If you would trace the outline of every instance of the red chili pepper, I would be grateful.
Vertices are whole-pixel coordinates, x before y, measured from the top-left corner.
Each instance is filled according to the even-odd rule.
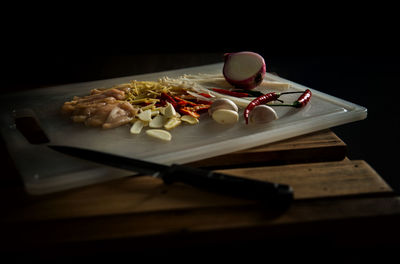
[[[306,89],[304,93],[293,103],[293,106],[297,108],[300,108],[304,106],[310,101],[312,94],[312,92],[308,89]]]
[[[161,100],[171,103],[175,109],[177,107],[177,103],[172,96],[171,96],[164,92],[162,92],[161,95]]]
[[[178,103],[177,102],[178,106],[184,107],[187,106],[196,106],[197,104],[193,102],[185,100],[179,97],[175,96],[174,98]]]
[[[207,111],[211,106],[210,104],[200,104],[198,105],[193,107],[194,110],[198,113],[202,113]]]
[[[214,102],[211,101],[197,100],[196,102],[201,105],[210,105]]]
[[[281,95],[274,92],[272,92],[258,97],[249,103],[245,110],[244,111],[244,116],[246,123],[247,125],[250,111],[255,107],[259,105],[268,103],[269,102],[277,100],[279,97]]]
[[[205,93],[199,93],[199,95],[200,95],[207,98],[211,98],[213,97],[209,94]]]
[[[249,97],[251,96],[247,93],[237,92],[230,91],[225,89],[213,88],[212,89],[212,90],[219,93],[228,95],[236,97]]]
[[[183,107],[178,109],[178,112],[183,115],[189,115],[196,118],[199,118],[200,116],[193,107]]]

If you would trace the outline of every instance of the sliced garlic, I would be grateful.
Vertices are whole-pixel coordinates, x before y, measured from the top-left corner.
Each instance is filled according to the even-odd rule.
[[[152,110],[148,109],[149,110],[146,110],[138,114],[137,116],[140,120],[145,121],[151,121],[151,118]]]
[[[165,129],[170,130],[176,127],[181,124],[181,120],[177,118],[171,118],[165,123],[164,127]]]
[[[198,124],[199,122],[200,121],[196,118],[192,116],[188,115],[185,115],[180,118],[182,122],[183,121],[193,125],[194,124]]]
[[[212,117],[217,123],[224,124],[233,124],[237,122],[238,122],[239,117],[237,112],[232,110],[222,109],[220,109],[213,112]]]
[[[170,118],[176,116],[176,112],[172,104],[168,103],[167,104],[167,105],[164,110],[164,116],[168,118]]]
[[[158,112],[162,115],[165,115],[165,107],[159,107],[155,108],[156,111],[160,111]]]
[[[166,141],[170,141],[172,137],[170,133],[168,131],[160,129],[148,129],[146,132],[146,134],[152,137]]]
[[[144,122],[141,120],[136,120],[130,129],[130,133],[133,134],[140,134],[141,131],[144,126]]]
[[[151,113],[152,118],[153,117],[159,115],[160,113],[160,111],[156,110],[152,110]]]
[[[158,115],[154,117],[149,123],[149,127],[152,128],[162,128],[165,122],[165,117],[161,115]]]

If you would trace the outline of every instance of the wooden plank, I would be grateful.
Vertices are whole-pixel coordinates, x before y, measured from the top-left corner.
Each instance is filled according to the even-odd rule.
[[[347,160],[342,162],[337,162],[287,165],[283,166],[276,166],[238,169],[222,170],[220,171],[228,174],[240,176],[246,175],[246,177],[269,181],[290,184],[295,191],[295,199],[322,198],[349,195],[372,194],[386,192],[393,192],[390,187],[376,172],[373,168],[368,165],[365,161],[359,160],[351,161]]]
[[[189,165],[198,167],[239,166],[245,164],[247,166],[252,163],[258,165],[263,162],[264,165],[288,164],[293,163],[316,162],[323,161],[334,161],[344,159],[346,154],[346,144],[330,130],[324,130],[308,134],[277,142],[253,148],[203,160],[191,163]]]
[[[7,241],[6,247],[27,248],[35,247],[47,250],[49,245],[82,242],[109,241],[110,245],[115,247],[119,239],[118,247],[128,244],[130,249],[149,248],[153,249],[177,246],[186,246],[191,242],[228,242],[246,239],[281,239],[303,235],[319,235],[323,232],[333,235],[337,232],[351,237],[355,227],[363,227],[359,230],[360,239],[371,239],[372,230],[376,229],[380,231],[389,229],[388,224],[393,228],[400,219],[400,197],[364,198],[347,199],[343,198],[334,200],[326,199],[306,201],[302,200],[296,201],[284,214],[276,214],[251,206],[212,208],[200,208],[189,210],[168,211],[139,214],[116,215],[109,218],[101,217],[72,219],[68,221],[44,221],[28,223],[24,225],[12,226],[2,231],[2,241]],[[52,232],[43,232],[45,229]]]
[[[8,210],[6,215],[2,220],[6,222],[20,222],[57,219],[64,219],[146,213],[163,212],[170,210],[191,210],[201,208],[215,208],[250,205],[254,204],[254,202],[208,192],[182,184],[164,185],[161,180],[148,177],[122,179],[55,194],[39,197],[28,201]],[[314,198],[341,197],[352,195],[381,194],[392,193],[391,189],[365,161],[350,161],[340,162],[329,162],[253,168],[222,170],[222,172],[234,175],[288,184],[292,186],[297,200]]]

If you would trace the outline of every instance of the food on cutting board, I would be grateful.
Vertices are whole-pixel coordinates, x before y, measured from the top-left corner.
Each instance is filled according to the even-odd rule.
[[[249,119],[250,123],[256,123],[258,124],[263,123],[267,123],[272,121],[278,119],[278,117],[274,109],[273,110],[270,106],[264,105],[259,105],[255,107],[254,108],[249,114]]]
[[[230,100],[225,98],[219,98],[214,101],[211,106],[208,110],[209,115],[218,123],[223,124],[233,124],[237,122],[238,122],[239,118],[238,112],[238,108],[236,104]]]
[[[139,109],[128,102],[123,100],[126,97],[127,87],[120,87],[118,88],[113,88],[102,90],[96,89],[92,90],[90,95],[81,97],[75,96],[72,101],[65,102],[62,108],[62,112],[71,116],[71,119],[75,122],[84,123],[88,126],[95,127],[112,128],[127,124],[133,120]]]
[[[232,110],[238,112],[238,108],[236,104],[231,100],[224,98],[219,98],[212,102],[210,109],[209,107],[208,112],[211,117],[213,113],[213,112],[217,110],[222,109]]]
[[[214,111],[212,115],[213,121],[214,119],[217,123],[224,124],[233,124],[238,122],[239,116],[237,112],[232,110],[224,109],[219,109],[215,111]]]
[[[165,141],[171,141],[172,137],[172,136],[168,131],[160,129],[150,129],[146,131],[146,134],[150,136],[151,137],[159,139]]]
[[[192,94],[197,94],[191,88],[172,84],[166,79],[162,79],[157,82],[145,81],[132,81],[128,83],[120,84],[108,89],[93,89],[89,95],[80,97],[76,96],[70,101],[65,102],[62,108],[62,112],[71,116],[71,119],[75,122],[83,123],[90,127],[114,128],[120,126],[128,124],[132,124],[130,131],[133,134],[139,134],[144,127],[157,128],[162,128],[170,130],[180,125],[183,121],[187,124],[198,124],[199,120],[200,114],[207,111],[212,102],[208,100],[200,100]]]
[[[130,133],[135,136],[145,130],[147,135],[166,141],[170,141],[172,137],[170,131],[182,124],[193,125],[199,124],[199,120],[202,113],[207,112],[212,119],[221,124],[233,124],[239,121],[239,108],[244,109],[244,119],[247,123],[266,123],[278,119],[275,110],[269,106],[283,106],[304,107],[310,100],[312,91],[308,90],[301,92],[296,91],[282,92],[290,89],[290,84],[268,80],[264,80],[266,73],[265,61],[260,55],[252,52],[225,53],[225,62],[221,74],[207,74],[185,75],[176,78],[164,77],[156,81],[133,81],[116,85],[110,88],[91,90],[89,95],[80,97],[76,96],[70,101],[65,102],[62,107],[62,112],[70,116],[73,122],[83,123],[87,126],[108,129],[130,124]],[[303,93],[293,104],[286,104],[279,99],[282,94]],[[269,104],[278,101],[282,103]],[[275,91],[266,93],[270,89]]]
[[[296,91],[290,92],[286,92],[278,93],[274,92],[268,93],[258,97],[251,101],[245,109],[244,112],[244,118],[246,122],[246,124],[248,124],[249,118],[250,113],[254,110],[254,108],[260,105],[264,105],[267,104],[270,106],[290,106],[298,108],[305,106],[310,100],[311,98],[311,92],[308,88],[306,91],[302,92]],[[283,95],[292,94],[298,94],[296,93],[300,93],[302,94],[296,101],[291,104],[285,104],[282,100],[278,99]],[[274,101],[279,101],[282,103],[278,104],[269,104],[269,103]],[[272,114],[276,115],[275,111],[273,109],[269,109],[269,112],[275,112]],[[267,110],[262,110],[265,111]]]
[[[246,52],[226,53],[225,56],[225,61],[223,69],[223,74],[227,81],[234,86],[238,88],[248,89],[252,89],[259,85],[263,80],[265,76],[266,72],[266,67],[265,62],[263,57],[258,54],[253,52],[245,51]]]

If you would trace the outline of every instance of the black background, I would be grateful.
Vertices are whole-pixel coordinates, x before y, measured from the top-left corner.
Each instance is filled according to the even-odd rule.
[[[38,13],[25,6],[3,21],[1,56],[2,73],[1,94],[62,84],[96,80],[222,62],[222,55],[226,52],[249,50],[259,53],[266,59],[267,70],[288,79],[368,108],[368,116],[365,120],[332,128],[348,144],[348,155],[350,159],[364,159],[399,193],[400,181],[398,170],[398,155],[399,99],[400,53],[395,10],[382,4],[365,9],[365,5],[353,7],[337,2],[330,4],[324,2],[318,6],[312,5],[307,13],[293,8],[291,13],[286,13],[286,8],[272,9],[271,3],[264,7],[249,5],[210,12],[210,8],[204,8],[183,6],[174,14],[159,8],[146,13],[134,8],[121,11],[110,10],[98,13],[96,9],[86,9],[82,11],[78,8],[66,9],[62,6]],[[16,179],[7,177],[16,173],[2,141],[1,148],[1,158],[6,161],[1,176],[7,180],[2,182],[14,185]]]

